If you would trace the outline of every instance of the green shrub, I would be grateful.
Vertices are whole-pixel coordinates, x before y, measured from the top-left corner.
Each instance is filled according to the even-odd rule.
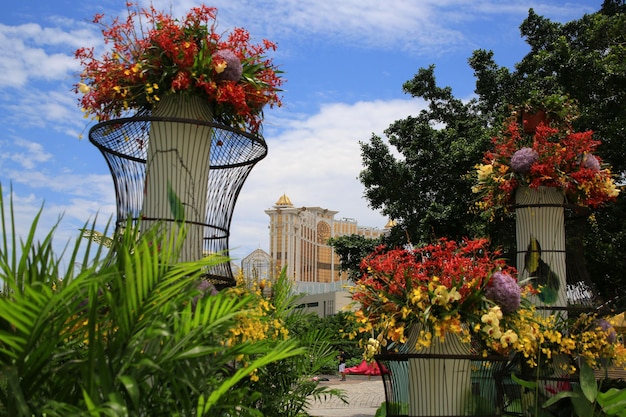
[[[297,356],[277,361],[258,371],[258,380],[251,384],[251,389],[260,394],[254,407],[266,417],[295,417],[305,415],[307,408],[312,401],[320,400],[329,396],[336,396],[346,401],[342,391],[320,385],[313,377],[330,365],[335,363],[336,351],[332,346],[338,336],[323,326],[319,326],[320,320],[316,315],[297,308],[301,295],[295,295],[292,282],[286,275],[284,268],[277,279],[270,283],[263,282],[263,290],[256,284],[249,284],[248,291],[257,295],[260,303],[264,301],[275,308],[272,317],[282,322],[292,338],[296,339],[305,352],[304,356]]]
[[[184,227],[177,236],[162,236],[151,230],[138,235],[137,229],[129,225],[111,240],[111,249],[93,240],[79,239],[68,256],[70,268],[64,273],[52,247],[53,228],[40,242],[35,239],[40,210],[26,238],[18,239],[12,200],[6,212],[0,186],[0,214],[4,233],[0,246],[0,278],[3,283],[0,308],[0,415],[13,417],[50,416],[261,416],[255,405],[261,396],[253,383],[268,365],[302,358],[306,350],[277,330],[282,325],[259,308],[258,298],[254,294],[226,291],[205,297],[198,285],[207,267],[227,259],[217,256],[190,263],[170,263],[184,234]]]

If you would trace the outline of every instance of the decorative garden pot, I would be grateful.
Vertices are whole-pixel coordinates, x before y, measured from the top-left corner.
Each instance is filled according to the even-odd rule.
[[[444,341],[434,336],[430,348],[416,349],[415,345],[421,326],[413,325],[410,330],[406,346],[406,353],[410,354],[408,372],[409,416],[466,416],[470,406],[472,381],[471,358],[477,359],[470,354],[470,345],[462,342],[460,336],[455,334],[447,334]]]
[[[564,219],[564,195],[559,189],[552,187],[541,187],[537,188],[521,187],[516,191],[515,200],[517,254],[517,266],[520,282],[530,277],[535,287],[542,286],[542,291],[535,301],[538,306],[552,306],[567,307],[566,270],[565,232]]]
[[[152,112],[152,116],[159,121],[153,121],[150,125],[146,164],[146,175],[142,213],[142,230],[159,223],[166,233],[176,236],[184,218],[186,237],[180,244],[179,261],[194,261],[202,258],[203,239],[207,210],[207,178],[210,167],[210,157],[213,127],[205,124],[194,124],[189,121],[213,122],[212,112],[208,103],[197,96],[184,96],[180,94],[165,95]]]

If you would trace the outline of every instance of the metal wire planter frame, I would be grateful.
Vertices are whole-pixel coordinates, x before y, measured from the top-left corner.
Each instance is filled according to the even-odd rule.
[[[116,119],[102,122],[92,127],[89,132],[89,139],[103,154],[112,176],[116,195],[116,225],[123,228],[129,219],[136,223],[142,218],[141,210],[143,205],[146,174],[146,164],[151,122],[166,122],[190,125],[207,126],[211,128],[211,139],[210,168],[206,178],[207,189],[206,218],[204,223],[194,223],[204,225],[203,252],[229,256],[229,242],[231,221],[237,199],[243,185],[254,165],[267,155],[267,145],[263,138],[219,123],[169,117],[153,117],[148,111],[132,117]],[[207,272],[207,278],[219,288],[234,285],[234,280],[231,265],[227,262],[216,266]],[[166,222],[177,221],[173,217],[163,219],[150,219]]]
[[[455,359],[470,361],[472,370],[471,387],[454,386],[457,390],[470,389],[473,396],[480,397],[489,402],[490,411],[471,415],[488,416],[492,417],[501,416],[506,405],[503,387],[504,369],[509,359],[499,355],[490,355],[486,356],[472,352],[468,354],[441,354],[419,353],[389,353],[376,355],[375,359],[381,371],[385,393],[385,404],[387,417],[418,417],[410,414],[408,403],[410,395],[417,395],[409,393],[409,375],[410,371],[409,360],[414,359],[425,359],[435,361]],[[443,405],[448,399],[443,391],[439,399],[424,399],[424,401],[440,401]],[[438,412],[433,415],[448,417],[457,417],[457,415],[452,416]],[[427,417],[423,414],[418,415],[422,417]],[[464,417],[469,414],[460,414]]]

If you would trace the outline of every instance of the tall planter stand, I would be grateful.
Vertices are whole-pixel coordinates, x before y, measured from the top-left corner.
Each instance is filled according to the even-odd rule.
[[[536,189],[527,187],[521,187],[516,191],[515,198],[517,261],[519,279],[524,280],[530,277],[535,285],[543,285],[542,294],[534,300],[535,304],[546,309],[563,309],[567,307],[566,252],[565,242],[564,197],[561,191],[553,187],[540,187]]]
[[[173,194],[181,202],[188,234],[181,244],[180,261],[194,261],[211,252],[229,256],[230,225],[236,201],[244,183],[255,164],[267,155],[267,146],[263,138],[215,122],[209,110],[194,102],[175,96],[174,101],[159,107],[153,112],[142,112],[135,116],[98,123],[89,131],[89,139],[103,154],[112,175],[116,197],[116,226],[122,227],[130,220],[136,223],[141,219],[142,229],[158,223],[168,231],[178,226],[180,220],[179,213],[173,212],[170,202]],[[234,285],[234,279],[230,263],[223,263],[206,271],[206,276],[218,289]]]

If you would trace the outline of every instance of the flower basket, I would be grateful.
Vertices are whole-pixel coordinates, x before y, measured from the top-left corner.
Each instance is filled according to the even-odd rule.
[[[280,105],[281,72],[264,53],[277,48],[273,42],[266,40],[259,44],[251,44],[249,34],[244,28],[236,28],[226,35],[217,29],[217,9],[205,6],[193,7],[181,20],[153,8],[135,9],[136,5],[130,2],[126,19],[114,18],[107,25],[102,14],[95,15],[94,22],[101,27],[105,43],[110,46],[101,57],[95,56],[94,48],[79,48],[75,54],[81,65],[80,82],[75,84],[74,92],[82,94],[79,104],[85,113],[100,122],[89,131],[90,139],[104,154],[114,179],[117,201],[118,226],[127,219],[142,220],[142,231],[157,224],[166,232],[178,237],[177,230],[184,221],[185,231],[178,261],[193,261],[213,252],[228,256],[228,236],[234,203],[251,167],[267,154],[267,146],[260,136],[264,106]],[[229,264],[223,278],[233,284]]]
[[[601,142],[594,139],[592,131],[574,132],[571,127],[560,122],[550,113],[543,112],[522,113],[522,117],[549,117],[551,121],[550,125],[540,123],[536,124],[539,120],[524,120],[521,126],[516,112],[503,126],[501,132],[492,138],[492,148],[485,152],[483,163],[476,165],[475,177],[476,181],[471,190],[480,197],[476,207],[493,221],[514,207],[516,190],[523,187],[537,188],[548,187],[557,189],[564,194],[568,204],[584,208],[597,208],[614,201],[620,192],[614,181],[610,168],[603,164],[601,159],[597,154],[597,149]]]

